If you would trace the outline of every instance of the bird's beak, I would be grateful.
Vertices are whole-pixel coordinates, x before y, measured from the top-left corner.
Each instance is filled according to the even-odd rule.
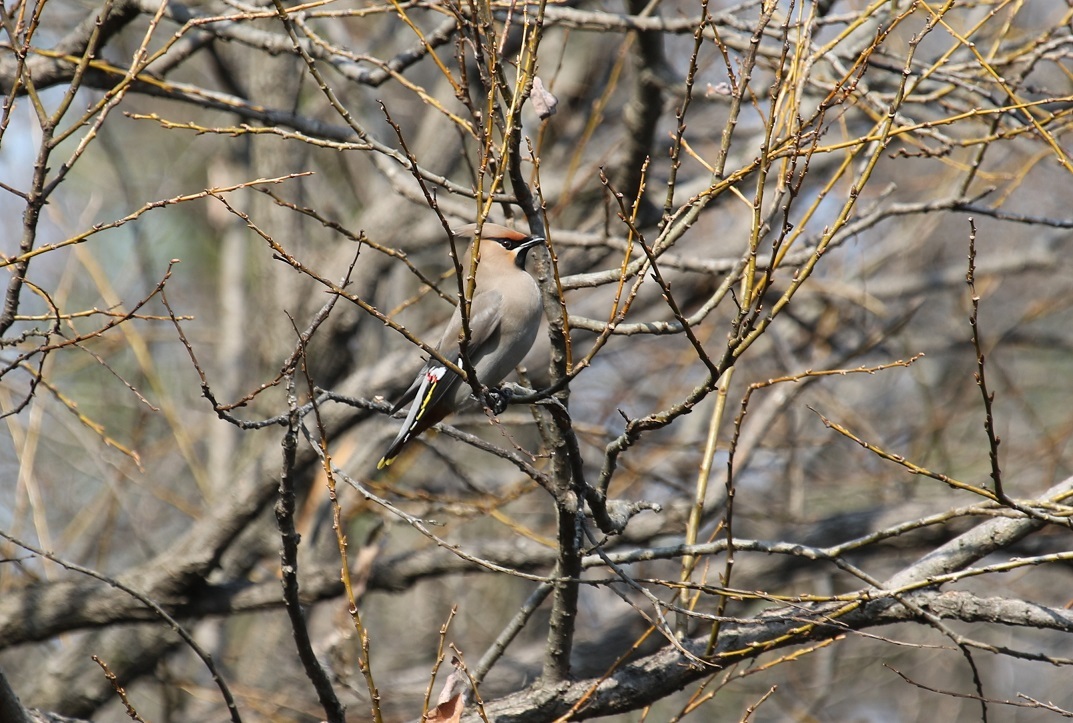
[[[529,249],[537,245],[545,243],[545,238],[538,236],[531,236],[514,249],[514,253],[515,265],[520,268],[524,269],[526,257]]]

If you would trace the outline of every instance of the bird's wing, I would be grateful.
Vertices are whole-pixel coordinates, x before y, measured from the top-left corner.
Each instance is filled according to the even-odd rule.
[[[446,407],[445,401],[461,381],[461,377],[436,360],[431,358],[393,409],[393,413],[399,410],[409,401],[413,401],[399,432],[378,464],[378,470],[390,464],[402,447],[415,437],[441,420],[453,410]],[[502,294],[496,290],[477,296],[471,305],[469,354],[471,359],[479,358],[481,348],[493,335],[500,325],[502,309]],[[442,354],[454,353],[456,363],[462,365],[457,341],[461,328],[461,315],[457,310],[445,329],[439,348]]]
[[[418,417],[413,421],[416,425],[425,409],[439,409],[441,403],[461,382],[461,377],[436,360],[429,360],[413,384],[415,403],[410,411],[412,416],[415,408],[419,408]],[[479,295],[471,304],[469,354],[474,365],[481,355],[481,349],[499,328],[502,309],[502,296],[497,290]],[[461,330],[461,314],[457,313],[450,321],[440,344],[440,351],[448,359],[454,361],[456,365],[462,366],[458,337]],[[405,430],[410,425],[403,425]]]
[[[377,469],[381,469],[391,464],[404,445],[415,436],[439,421],[426,414],[444,394],[447,387],[451,386],[449,382],[441,384],[445,376],[450,375],[457,380],[458,377],[441,364],[433,360],[424,367],[411,387],[414,393],[407,392],[414,400],[398,433],[377,465]]]
[[[498,290],[479,295],[471,305],[470,328],[471,336],[469,348],[471,356],[477,356],[477,352],[499,327],[502,309],[502,295]],[[460,354],[457,340],[461,331],[461,314],[456,311],[445,328],[438,349],[450,360],[450,353],[455,355],[455,363],[461,366]],[[435,360],[429,360],[406,390],[393,405],[390,413],[394,415],[412,401],[419,396],[418,391],[423,384],[427,386],[426,376],[431,370],[444,366]],[[445,384],[438,390],[441,396],[454,386],[448,378]],[[458,378],[453,372],[451,376]]]
[[[487,291],[477,296],[471,304],[469,325],[470,329],[469,352],[471,357],[476,357],[481,348],[498,329],[501,323],[503,307],[503,295],[498,291]],[[459,328],[462,323],[459,319]]]
[[[469,322],[470,336],[468,348],[472,357],[499,327],[501,320],[503,297],[499,291],[494,290],[478,294],[471,302]],[[452,354],[457,355],[459,348],[458,340],[462,330],[461,313],[457,308],[444,330],[439,343],[439,351],[450,359]]]

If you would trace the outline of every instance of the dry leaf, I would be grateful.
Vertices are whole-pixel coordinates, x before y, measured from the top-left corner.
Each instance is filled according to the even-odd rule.
[[[457,694],[452,698],[445,702],[441,703],[432,711],[431,711],[426,719],[427,723],[458,723],[460,720],[465,707],[462,694]]]
[[[535,76],[533,80],[531,99],[532,107],[541,120],[545,120],[556,113],[558,101],[556,97],[545,88],[539,76]]]
[[[460,659],[456,657],[451,660],[454,669],[445,681],[437,701],[437,707],[428,714],[427,723],[456,723],[460,720],[465,707],[465,694],[470,688],[469,679],[462,667]]]

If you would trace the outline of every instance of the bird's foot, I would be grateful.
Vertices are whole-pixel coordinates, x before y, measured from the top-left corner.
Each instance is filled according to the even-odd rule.
[[[495,415],[499,415],[505,411],[514,395],[513,389],[505,385],[500,387],[485,389],[485,402]]]

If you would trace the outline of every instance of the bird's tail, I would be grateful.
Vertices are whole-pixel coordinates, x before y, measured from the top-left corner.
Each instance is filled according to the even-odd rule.
[[[402,449],[412,438],[439,420],[429,420],[427,413],[436,391],[448,370],[443,365],[434,365],[427,368],[420,376],[420,383],[414,396],[414,400],[399,432],[377,464],[377,470],[381,470],[391,465]]]

